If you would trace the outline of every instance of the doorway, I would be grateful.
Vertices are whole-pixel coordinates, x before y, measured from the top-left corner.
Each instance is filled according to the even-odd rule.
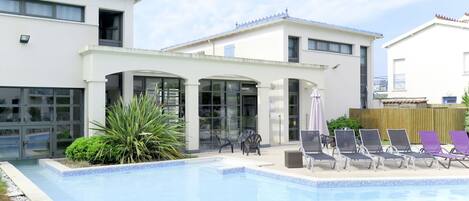
[[[242,107],[241,105],[242,111],[242,131],[244,131],[248,129],[256,131],[257,129],[257,96],[255,95],[243,95],[242,98]]]

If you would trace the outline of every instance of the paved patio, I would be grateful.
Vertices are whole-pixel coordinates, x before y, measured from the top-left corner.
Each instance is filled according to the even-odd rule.
[[[271,169],[288,173],[316,178],[329,179],[352,178],[366,178],[387,177],[456,177],[462,175],[469,175],[469,170],[457,162],[453,162],[450,169],[441,168],[437,170],[436,166],[428,167],[421,161],[416,161],[416,169],[408,168],[399,168],[399,165],[395,162],[390,161],[385,163],[385,167],[380,166],[376,171],[367,168],[369,163],[352,163],[351,167],[347,170],[340,169],[340,171],[332,170],[328,162],[320,163],[316,163],[313,171],[309,170],[306,168],[286,168],[284,164],[284,150],[298,150],[298,144],[289,144],[287,145],[279,145],[261,149],[261,156],[254,154],[250,154],[249,156],[243,155],[239,149],[235,149],[235,153],[231,153],[228,148],[224,149],[220,155],[217,151],[209,152],[205,152],[197,154],[198,157],[221,156],[232,157],[237,159],[254,160],[268,164],[261,167],[264,168]],[[343,161],[338,162],[339,167],[343,168]],[[333,149],[327,149],[326,151],[330,153]],[[469,165],[469,160],[465,163]]]

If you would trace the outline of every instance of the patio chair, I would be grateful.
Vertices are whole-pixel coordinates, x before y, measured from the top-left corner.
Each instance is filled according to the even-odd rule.
[[[300,150],[305,158],[307,162],[307,168],[313,170],[314,165],[316,160],[317,161],[327,161],[331,163],[331,167],[333,170],[336,166],[336,159],[333,157],[329,155],[324,153],[322,150],[321,140],[321,136],[317,130],[313,130],[315,131],[301,131],[300,134]]]
[[[244,143],[247,138],[252,135],[256,134],[256,132],[254,130],[250,129],[246,129],[244,132],[243,131],[239,137],[240,148],[242,152],[244,148]]]
[[[246,153],[248,157],[249,153],[257,152],[258,153],[256,154],[261,155],[260,150],[260,143],[262,140],[261,136],[258,134],[253,134],[255,135],[251,135],[244,141],[243,156],[245,152]]]
[[[449,133],[452,140],[452,145],[453,143],[454,147],[450,152],[450,153],[454,153],[464,155],[466,158],[469,157],[469,137],[466,131],[462,130],[458,130],[460,131],[450,131]]]
[[[370,154],[377,157],[378,158],[377,165],[378,168],[380,164],[384,166],[384,161],[387,160],[395,160],[400,161],[400,166],[398,167],[402,167],[406,159],[402,156],[387,152],[384,151],[382,146],[380,134],[378,129],[360,129],[359,131],[362,144],[363,148],[367,150]]]
[[[217,142],[219,150],[219,153],[221,153],[221,152],[224,147],[226,147],[230,146],[231,148],[231,152],[234,153],[234,146],[230,139],[226,136],[227,137],[223,137],[223,138],[218,135],[215,135],[216,137]]]
[[[391,146],[387,149],[391,149],[396,153],[398,153],[408,158],[408,163],[412,164],[413,169],[415,169],[415,161],[418,160],[423,160],[425,164],[429,167],[431,167],[436,160],[436,158],[431,155],[427,153],[414,152],[410,144],[407,133],[405,129],[387,129],[388,139],[390,140]],[[431,160],[431,162],[428,166],[427,161],[427,160]]]
[[[460,163],[465,167],[468,168],[468,166],[463,163],[462,160],[464,160],[464,156],[460,155],[453,154],[448,151],[442,147],[441,146],[440,142],[436,133],[437,132],[431,131],[419,131],[420,139],[423,146],[422,150],[425,153],[431,154],[435,157],[441,158],[449,161],[447,166],[439,160],[438,161],[442,166],[448,169],[451,167],[451,163],[452,161],[456,161]]]
[[[333,150],[333,155],[338,154],[340,158],[345,158],[345,162],[344,169],[347,169],[350,165],[350,161],[370,161],[369,169],[376,169],[375,162],[369,153],[364,149],[358,149],[356,144],[356,140],[354,130],[334,130],[336,146]]]

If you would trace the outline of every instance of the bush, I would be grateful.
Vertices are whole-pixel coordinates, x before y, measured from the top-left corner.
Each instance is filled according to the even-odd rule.
[[[106,150],[102,147],[98,154],[98,159],[104,159],[118,162],[119,163],[132,163],[156,160],[170,160],[184,158],[183,150],[184,142],[184,122],[174,114],[170,113],[164,112],[162,106],[157,104],[154,96],[144,95],[132,98],[129,104],[124,104],[122,100],[113,105],[108,108],[107,113],[106,124],[103,125],[97,122],[91,122],[98,127],[95,130],[102,133],[102,142],[113,151]]]
[[[333,136],[334,136],[334,130],[339,129],[349,128],[354,130],[356,135],[359,135],[358,131],[361,127],[362,128],[360,123],[358,120],[351,118],[345,117],[347,116],[343,116],[336,119],[333,119],[327,122],[328,127],[330,135]]]
[[[75,161],[86,161],[92,164],[103,163],[113,163],[117,162],[113,159],[114,149],[106,144],[105,144],[102,136],[93,136],[91,137],[82,137],[77,139],[67,148],[65,152],[68,159]]]

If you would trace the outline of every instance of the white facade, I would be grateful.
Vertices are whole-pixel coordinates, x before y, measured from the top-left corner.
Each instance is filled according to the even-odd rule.
[[[360,47],[367,47],[367,53],[367,107],[371,107],[372,93],[373,63],[372,59],[373,51],[373,40],[383,37],[379,34],[326,24],[291,17],[284,13],[242,25],[234,30],[162,49],[166,51],[204,54],[208,55],[229,56],[288,62],[288,36],[299,37],[299,63],[318,64],[334,67],[325,71],[326,89],[321,89],[324,98],[326,119],[336,118],[340,116],[347,115],[350,108],[362,108],[360,97]],[[345,54],[315,50],[309,50],[308,45],[308,39],[312,39],[352,45],[352,54]],[[302,91],[302,106],[300,110],[301,128],[305,129],[309,110],[310,91]],[[287,100],[288,96],[284,95],[283,101],[277,101],[288,114]],[[226,47],[234,47],[234,55],[226,55],[224,51]],[[284,80],[277,86],[281,87],[288,80]],[[300,81],[303,86],[308,84]],[[285,122],[285,128],[289,122]]]
[[[460,98],[469,85],[469,32],[468,13],[459,20],[438,16],[426,23],[392,40],[383,46],[387,48],[388,78],[388,92],[390,98],[397,97],[426,97],[429,104],[440,104],[451,99],[456,99],[457,103],[462,102]]]
[[[272,104],[271,100],[279,98],[275,96],[285,97],[288,92],[282,82],[289,79],[301,80],[299,96],[303,100],[309,100],[309,93],[314,88],[322,89],[324,94],[327,89],[325,78],[327,64],[320,65],[309,63],[291,63],[283,62],[284,53],[282,49],[278,54],[278,60],[268,56],[262,60],[220,57],[214,56],[133,49],[133,10],[134,0],[62,0],[46,3],[51,8],[55,8],[54,2],[83,9],[83,21],[58,20],[53,17],[42,17],[26,15],[21,8],[15,13],[1,11],[10,7],[0,7],[0,23],[3,28],[0,32],[0,53],[2,57],[0,64],[0,132],[18,136],[19,141],[13,141],[20,151],[13,158],[46,157],[55,156],[54,151],[60,146],[58,132],[64,124],[70,128],[73,138],[82,135],[88,136],[94,134],[92,121],[104,123],[108,89],[111,82],[106,76],[117,73],[122,73],[120,93],[127,102],[134,94],[134,83],[136,76],[176,78],[183,80],[184,84],[179,90],[184,90],[184,116],[186,123],[186,149],[190,151],[200,150],[199,116],[200,83],[202,79],[248,81],[255,84],[256,92],[256,129],[263,139],[262,144],[267,146],[276,143],[279,135],[283,142],[288,141],[288,132],[275,132],[276,115],[288,116],[287,104],[281,97],[279,103]],[[106,35],[101,33],[100,20],[105,12],[109,14],[122,14],[120,39],[122,47],[106,47],[100,45]],[[48,147],[43,148],[51,151],[49,155],[29,155],[27,145],[20,140],[28,138],[30,134],[42,136],[46,134]],[[29,35],[30,39],[25,43],[20,41],[20,35]],[[306,108],[309,102],[300,101],[301,107]],[[284,46],[284,40],[272,46]],[[82,97],[78,95],[69,95],[76,92],[82,93]],[[301,118],[303,126],[306,122],[306,118]],[[67,141],[70,133],[64,133]],[[0,158],[4,157],[3,153],[0,149]],[[120,25],[115,20],[113,26]],[[266,40],[263,44],[272,44]],[[47,13],[48,9],[39,11]],[[280,30],[279,35],[286,34]]]

